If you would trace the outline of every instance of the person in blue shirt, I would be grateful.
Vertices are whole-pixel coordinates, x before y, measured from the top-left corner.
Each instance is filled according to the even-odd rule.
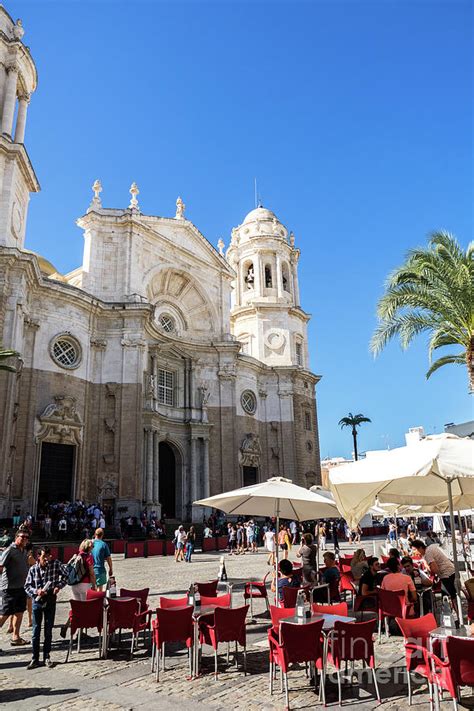
[[[287,559],[282,559],[279,563],[278,596],[279,599],[282,603],[284,599],[283,594],[283,589],[288,586],[291,587],[299,587],[300,583],[298,579],[293,576],[293,566],[292,562]]]
[[[104,530],[101,528],[97,528],[95,532],[95,537],[93,543],[92,553],[94,566],[94,571],[96,579],[96,584],[97,590],[102,591],[107,582],[107,576],[105,567],[105,563],[107,563],[109,571],[109,577],[113,575],[113,570],[110,550],[107,544],[103,540]]]
[[[322,571],[322,582],[329,585],[330,598],[331,602],[336,602],[340,600],[339,587],[340,573],[336,561],[334,553],[326,551],[323,557],[325,567]]]

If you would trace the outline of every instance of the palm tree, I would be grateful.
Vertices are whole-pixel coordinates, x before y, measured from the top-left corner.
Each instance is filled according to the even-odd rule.
[[[446,364],[459,364],[467,367],[470,391],[474,393],[474,241],[464,251],[454,236],[446,231],[432,233],[427,249],[414,249],[408,253],[405,263],[388,277],[385,294],[380,299],[377,309],[379,324],[372,337],[370,347],[376,356],[394,336],[398,336],[403,349],[407,348],[416,335],[427,331],[430,337],[428,350],[430,366],[426,374],[427,379],[437,370]],[[446,346],[461,346],[460,352],[443,355],[433,362],[432,357],[434,352]]]
[[[8,364],[6,361],[13,357],[20,357],[19,353],[13,350],[5,349],[0,345],[0,370],[12,372],[16,372],[16,368],[12,365]]]
[[[371,420],[360,413],[355,415],[354,416],[350,411],[347,416],[342,418],[338,423],[341,427],[341,429],[345,427],[351,427],[352,431],[354,450],[354,458],[357,462],[358,459],[357,438],[358,433],[356,428],[362,423],[367,422],[371,422]]]

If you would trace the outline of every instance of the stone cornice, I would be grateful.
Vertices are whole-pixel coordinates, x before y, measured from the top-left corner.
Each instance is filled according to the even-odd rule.
[[[29,192],[39,192],[41,188],[30,160],[27,152],[23,144],[15,143],[8,139],[4,136],[0,136],[0,151],[4,152],[10,159],[14,159],[17,161],[23,176],[27,184]]]
[[[235,308],[231,311],[230,318],[232,322],[244,315],[253,315],[260,311],[267,310],[275,310],[277,309],[282,310],[286,309],[289,315],[294,316],[307,323],[311,318],[311,314],[306,313],[301,307],[288,305],[283,302],[272,303],[260,302],[255,302]]]

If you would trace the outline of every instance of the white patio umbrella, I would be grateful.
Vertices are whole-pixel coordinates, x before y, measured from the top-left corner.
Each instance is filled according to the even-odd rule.
[[[474,440],[445,433],[429,436],[413,444],[388,451],[384,450],[357,462],[335,468],[330,473],[330,484],[338,508],[351,525],[355,525],[373,504],[376,498],[381,502],[420,507],[417,512],[450,513],[453,544],[453,555],[456,572],[456,583],[459,591],[460,585],[454,526],[454,509],[470,508],[474,507]]]
[[[339,516],[336,505],[326,497],[304,488],[295,484],[289,479],[281,477],[273,477],[264,482],[220,494],[193,502],[194,505],[213,507],[231,515],[268,516],[276,518],[276,535],[278,536],[280,517],[300,521],[318,518],[327,518]],[[278,542],[276,548],[276,581],[278,590]]]

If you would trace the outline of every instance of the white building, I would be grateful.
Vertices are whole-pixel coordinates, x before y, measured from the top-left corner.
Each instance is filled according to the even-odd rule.
[[[36,86],[36,65],[22,41],[23,29],[0,6],[0,287],[0,337],[4,346],[20,351],[24,366],[16,374],[0,373],[0,516],[18,505],[34,512],[47,501],[77,498],[102,501],[135,512],[144,505],[163,510],[169,517],[190,518],[192,500],[276,475],[284,475],[306,486],[321,482],[315,390],[319,377],[310,371],[307,338],[308,315],[300,307],[297,269],[299,254],[294,238],[271,211],[258,206],[233,231],[226,255],[221,241],[216,249],[187,217],[182,199],[178,198],[174,215],[163,217],[141,214],[136,184],[132,184],[130,203],[120,210],[103,206],[100,181],[94,184],[91,204],[77,223],[84,233],[83,264],[68,274],[60,275],[48,260],[24,248],[29,195],[40,188],[25,147],[26,110]]]

